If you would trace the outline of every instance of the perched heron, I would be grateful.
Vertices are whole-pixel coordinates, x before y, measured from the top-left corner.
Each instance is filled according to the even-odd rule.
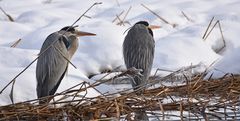
[[[125,38],[123,45],[123,54],[126,67],[129,68],[136,67],[134,68],[143,70],[141,72],[142,76],[135,76],[131,82],[134,90],[136,90],[145,86],[149,77],[152,66],[154,55],[155,42],[153,38],[153,34],[152,29],[156,29],[161,27],[159,26],[151,25],[150,26],[148,22],[144,21],[139,21],[133,26],[131,28]]]
[[[54,95],[54,94],[59,86],[67,70],[69,61],[78,48],[78,37],[83,36],[94,36],[95,34],[76,30],[75,27],[72,27],[68,26],[63,28],[59,31],[53,33],[48,36],[44,42],[40,51],[40,53],[44,52],[42,56],[40,56],[37,62],[36,72],[37,84],[37,94],[38,98],[45,97],[45,96]],[[44,101],[41,102],[44,103]]]

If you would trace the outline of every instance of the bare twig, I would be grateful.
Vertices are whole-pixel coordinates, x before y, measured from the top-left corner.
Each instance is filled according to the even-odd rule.
[[[16,79],[24,72],[39,58],[39,56],[36,58],[27,66],[19,73],[5,86],[4,87],[0,92],[1,95],[2,93],[11,83],[15,83]]]
[[[226,43],[224,38],[223,33],[220,22],[219,20],[218,24],[221,35],[223,43],[223,45],[218,51],[217,49],[217,53],[218,53],[223,50],[226,46]]]
[[[218,19],[210,30],[208,33],[208,31],[214,18],[215,17],[213,17],[210,22],[207,28],[207,29],[204,34],[203,39],[206,40],[209,36],[213,30],[216,26],[217,25],[218,25],[220,32],[223,43],[222,47],[214,51],[217,53],[220,53],[226,46],[226,42],[224,37],[223,34],[223,33],[220,22]]]
[[[14,48],[21,42],[21,39],[18,39],[17,41],[13,43],[13,44],[9,47]]]
[[[213,16],[209,23],[207,28],[202,38],[203,39],[205,39],[206,34],[207,34],[209,29],[211,25],[213,20],[214,20],[214,18]]]
[[[83,16],[89,19],[93,18],[92,17],[85,15]]]
[[[113,24],[118,18],[120,16],[124,13],[124,9],[121,13],[116,15],[116,16],[112,21]]]
[[[159,104],[162,114],[162,121],[166,120],[165,119],[165,113],[163,112],[165,112],[162,104],[160,100],[158,100]]]
[[[13,81],[15,82],[13,82],[11,90],[9,95],[12,103],[13,105],[14,103],[13,95],[14,87],[16,80]]]
[[[0,7],[1,11],[8,17],[9,21],[14,22],[14,19],[8,14],[4,11],[2,7]]]
[[[120,21],[116,24],[119,25],[123,25],[124,27],[124,23],[122,19],[121,21],[121,18],[117,15],[116,14],[117,20],[118,20]]]
[[[132,7],[133,6],[130,6],[122,20],[125,21],[126,18],[130,11]]]
[[[67,58],[69,57],[67,57],[57,48],[55,47],[57,46],[53,46],[60,54],[60,55],[69,63],[76,69],[78,68]]]
[[[124,27],[124,23],[128,23],[129,25],[131,24],[127,21],[125,21],[126,18],[132,7],[133,6],[130,6],[122,20],[120,17],[120,16],[117,15],[117,17],[119,21],[117,24],[118,25],[123,25]]]
[[[182,10],[181,12],[186,19],[191,22],[195,22],[187,16]]]
[[[120,114],[121,116],[119,105],[116,99],[115,98],[114,104],[115,102],[116,110],[117,113],[115,114],[117,114],[116,117],[118,121],[120,118]]]
[[[90,7],[77,19],[71,26],[71,27],[75,25],[82,17],[86,15],[86,13],[96,5],[101,4],[103,3],[101,2],[97,2],[95,3]]]
[[[184,121],[183,114],[183,104],[181,100],[180,105],[180,110],[179,108],[180,112],[181,121]]]
[[[149,8],[143,4],[140,4],[149,11],[156,16],[165,23],[171,25],[173,28],[177,26],[177,24],[173,24],[169,22],[165,19],[159,15],[155,12],[153,11]]]
[[[218,19],[210,30],[206,35],[204,39],[205,41],[211,33],[212,31],[218,23],[219,21]]]

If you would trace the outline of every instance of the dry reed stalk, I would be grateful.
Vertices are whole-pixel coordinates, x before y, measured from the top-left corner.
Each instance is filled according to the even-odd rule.
[[[124,9],[123,11],[116,15],[116,16],[112,21],[113,24],[118,18],[120,16],[124,13]]]
[[[117,100],[115,100],[116,112],[116,116],[117,120],[120,120],[120,115],[121,115],[119,106]]]
[[[126,18],[130,11],[132,7],[133,6],[130,6],[125,15],[123,18],[123,20],[124,22]]]
[[[126,18],[130,11],[132,7],[133,6],[130,6],[123,18],[124,19],[119,18],[121,17],[117,15],[117,17],[119,21],[117,24],[118,25],[123,25],[123,27],[125,23],[126,23],[130,25],[131,24],[127,21],[125,21]]]
[[[89,19],[93,18],[92,17],[85,15],[83,16]]]
[[[218,25],[221,36],[223,43],[222,47],[214,51],[216,51],[216,53],[220,53],[226,46],[226,42],[224,37],[223,34],[222,28],[219,20],[218,19],[210,30],[208,33],[208,31],[211,25],[214,18],[215,17],[213,17],[210,22],[202,38],[204,39],[204,42],[206,40],[211,33],[212,31],[216,26],[217,25]]]
[[[69,57],[67,57],[57,48],[55,47],[57,46],[51,46],[53,47],[57,50],[64,59],[69,63],[71,64],[69,65],[71,65],[76,69],[78,68],[67,58]]]
[[[226,46],[226,44],[223,34],[222,28],[219,20],[218,24],[221,35],[223,43],[223,46],[216,52],[218,53],[223,50]]]
[[[16,81],[15,79],[12,85],[11,90],[9,96],[11,100],[12,104],[14,104],[13,94],[14,90],[13,92],[14,88],[14,86]]]
[[[120,21],[116,24],[119,25],[123,25],[124,27],[124,23],[123,20],[121,20],[120,16],[116,15],[117,19],[118,20]]]
[[[4,11],[2,7],[0,7],[1,10],[4,14],[5,15],[8,17],[9,21],[14,22],[14,20],[9,14]]]
[[[15,83],[16,79],[24,72],[38,59],[40,55],[36,58],[27,66],[19,73],[5,86],[3,88],[0,92],[1,95],[2,93],[11,83]]]
[[[9,47],[14,48],[21,42],[21,39],[18,39],[17,41],[13,43],[13,44]]]
[[[183,116],[184,118],[183,114],[184,110],[183,112],[183,102],[181,100],[180,105],[180,110],[179,108],[180,112],[180,115],[181,121],[185,121],[184,120]]]
[[[156,16],[165,23],[171,25],[174,29],[177,25],[178,24],[173,24],[169,22],[165,19],[152,10],[143,4],[140,4],[149,11]]]
[[[162,115],[162,120],[164,121],[165,119],[165,113],[163,112],[165,112],[162,104],[160,100],[159,101],[158,100],[159,104],[163,117]]]
[[[181,12],[186,19],[191,22],[195,22],[187,16],[182,10]]]
[[[205,39],[206,34],[207,34],[210,27],[214,19],[214,18],[213,16],[209,23],[206,30],[205,31],[204,35],[203,35],[202,39]]]
[[[218,19],[210,30],[206,35],[204,39],[205,41],[211,33],[212,31],[218,23],[219,21]]]

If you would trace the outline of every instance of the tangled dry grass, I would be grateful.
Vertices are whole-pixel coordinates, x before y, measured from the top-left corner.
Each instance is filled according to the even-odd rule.
[[[191,77],[190,81],[187,76],[184,76],[185,80],[182,85],[172,86],[165,86],[159,83],[170,79],[176,72],[171,74],[163,78],[155,77],[156,78],[151,78],[150,83],[161,86],[151,87],[148,89],[141,95],[137,95],[133,92],[128,90],[123,90],[116,93],[108,93],[93,97],[87,97],[88,89],[92,88],[96,89],[99,85],[127,75],[131,75],[135,72],[129,70],[119,74],[112,78],[102,81],[101,80],[91,84],[85,82],[77,85],[61,93],[55,95],[47,98],[54,100],[47,104],[41,105],[38,104],[38,99],[4,106],[0,106],[0,120],[74,120],[133,120],[132,117],[136,111],[143,110],[147,112],[150,118],[153,118],[161,120],[171,120],[175,119],[182,120],[189,120],[193,119],[197,120],[201,119],[208,120],[214,119],[221,120],[235,120],[240,119],[239,107],[240,81],[240,76],[236,75],[228,75],[220,79],[215,79],[203,80],[203,75],[196,75]],[[62,98],[55,98],[60,96]]]

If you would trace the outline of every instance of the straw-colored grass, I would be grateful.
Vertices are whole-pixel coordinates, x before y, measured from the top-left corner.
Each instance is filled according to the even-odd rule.
[[[0,107],[0,120],[47,120],[52,119],[61,120],[65,119],[74,120],[115,120],[124,119],[129,120],[133,113],[140,110],[144,110],[148,113],[150,117],[162,119],[166,117],[177,117],[182,120],[192,119],[191,118],[208,120],[213,119],[223,120],[228,119],[240,119],[238,112],[239,108],[238,104],[240,103],[239,99],[240,89],[240,76],[236,75],[229,75],[219,79],[202,80],[202,75],[192,76],[190,81],[185,75],[185,82],[177,86],[161,86],[151,87],[145,91],[142,95],[137,95],[133,91],[126,90],[118,92],[119,95],[109,93],[100,95],[96,97],[86,97],[89,88],[93,88],[96,89],[99,85],[124,76],[137,74],[132,70],[128,70],[110,79],[102,81],[100,80],[93,84],[82,83],[59,94],[47,98],[51,99],[54,97],[62,96],[62,99],[56,99],[47,104],[41,105],[38,104],[38,99],[14,104],[3,106]],[[159,77],[154,80],[149,80],[149,83],[159,85],[159,82],[169,81],[170,77],[166,78],[159,78]],[[171,114],[171,111],[181,112],[176,114]]]

